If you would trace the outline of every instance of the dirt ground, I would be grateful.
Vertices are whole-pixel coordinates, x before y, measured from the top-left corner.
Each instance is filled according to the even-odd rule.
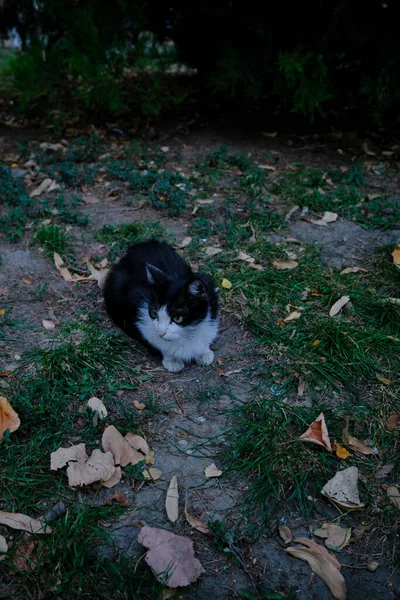
[[[176,598],[234,600],[244,588],[253,594],[256,583],[259,589],[288,592],[292,587],[300,600],[324,600],[332,597],[326,585],[312,573],[308,565],[288,555],[275,527],[271,527],[254,543],[249,543],[244,536],[240,544],[240,558],[233,559],[222,552],[211,552],[208,538],[192,529],[185,520],[183,509],[186,502],[189,512],[204,521],[219,519],[246,529],[246,524],[238,504],[248,483],[229,475],[220,480],[204,478],[204,468],[215,460],[220,467],[218,455],[224,444],[223,432],[229,424],[226,411],[259,392],[259,380],[249,381],[245,374],[256,348],[251,335],[232,314],[222,311],[221,331],[214,348],[217,363],[206,367],[190,365],[180,374],[169,374],[161,366],[160,362],[143,352],[141,356],[143,371],[152,377],[135,392],[125,391],[122,398],[127,406],[132,406],[133,400],[145,401],[149,394],[168,399],[168,404],[153,426],[147,423],[146,433],[156,454],[156,465],[163,473],[161,480],[142,487],[137,493],[123,482],[117,487],[128,497],[129,505],[120,520],[105,523],[115,546],[110,552],[122,552],[129,557],[140,557],[144,548],[136,541],[141,522],[175,531],[194,539],[196,552],[206,571],[197,584],[176,593]],[[57,326],[78,313],[90,310],[99,313],[103,327],[112,328],[106,316],[100,291],[92,283],[80,285],[65,283],[37,246],[29,245],[29,236],[14,244],[1,240],[0,292],[1,303],[9,307],[11,319],[28,324],[28,329],[15,330],[12,340],[1,341],[6,358],[1,367],[2,372],[15,369],[24,352],[34,346],[45,347],[51,343],[52,333],[43,330],[42,319],[52,319]],[[321,262],[334,269],[363,265],[363,261],[374,246],[400,242],[400,230],[370,231],[353,222],[342,219],[328,227],[317,227],[293,217],[288,233],[306,246],[319,245]],[[292,144],[285,140],[263,138],[259,136],[246,137],[218,131],[199,131],[183,136],[178,134],[163,140],[162,144],[182,147],[183,158],[206,152],[226,143],[233,150],[255,155],[267,151],[278,152],[285,162],[297,160],[307,165],[340,164],[343,159],[336,151],[336,143],[321,149],[318,140],[297,140]],[[349,599],[390,600],[400,597],[400,574],[384,566],[388,551],[387,542],[377,534],[371,546],[353,544],[340,553]],[[186,235],[186,220],[164,218],[151,208],[109,200],[103,190],[94,188],[98,203],[83,205],[82,212],[90,215],[91,223],[87,229],[72,228],[73,244],[78,260],[101,253],[100,246],[92,232],[103,225],[117,225],[138,220],[158,220],[180,239]],[[295,513],[288,522],[295,537],[308,537],[310,522],[334,516],[335,512],[323,503],[316,502],[309,521]],[[181,514],[175,526],[168,521],[164,508],[166,490],[172,475],[178,476]],[[19,140],[8,133],[1,141],[0,148],[9,153]],[[373,573],[355,566],[373,561],[381,563],[379,569]],[[33,289],[39,284],[48,286],[48,292],[43,300]],[[95,501],[101,502],[109,492],[97,492]],[[30,277],[35,285],[27,285],[21,281],[20,276]],[[358,526],[349,514],[346,518],[349,525]],[[397,175],[388,184],[395,190]]]

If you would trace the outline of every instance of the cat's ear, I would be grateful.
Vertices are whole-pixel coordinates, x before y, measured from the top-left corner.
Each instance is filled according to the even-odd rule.
[[[154,284],[160,284],[164,282],[168,279],[168,277],[162,270],[158,268],[153,265],[147,263],[146,266],[146,272],[147,278],[149,283]]]
[[[187,289],[190,294],[197,297],[207,297],[207,291],[206,287],[204,283],[201,279],[197,278],[195,278],[190,280],[187,284]]]

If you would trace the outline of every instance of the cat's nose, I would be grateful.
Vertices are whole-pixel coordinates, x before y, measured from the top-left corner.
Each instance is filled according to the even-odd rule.
[[[159,332],[159,335],[160,337],[164,337],[166,335],[166,331],[164,332]]]

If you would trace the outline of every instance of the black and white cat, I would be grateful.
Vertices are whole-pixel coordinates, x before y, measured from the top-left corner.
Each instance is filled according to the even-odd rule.
[[[165,242],[149,241],[132,245],[125,256],[111,269],[104,286],[104,295],[107,312],[113,321],[130,336],[143,342],[163,357],[162,365],[170,372],[177,372],[183,370],[185,364],[194,360],[199,364],[210,365],[215,355],[210,348],[218,333],[217,296],[211,278],[205,274],[195,273],[180,255]]]

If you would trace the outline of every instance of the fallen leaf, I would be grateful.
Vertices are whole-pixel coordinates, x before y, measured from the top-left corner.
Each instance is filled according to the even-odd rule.
[[[376,153],[371,150],[367,141],[366,141],[362,143],[362,148],[364,152],[364,153],[370,156],[376,156]]]
[[[279,528],[278,528],[280,536],[286,544],[291,543],[293,540],[293,536],[292,532],[290,528],[286,526],[279,526]]]
[[[347,592],[345,580],[339,570],[341,565],[324,547],[311,540],[304,538],[296,538],[295,542],[300,543],[308,547],[290,547],[285,550],[293,556],[305,561],[309,564],[313,572],[321,578],[326,583],[334,597],[338,600],[346,600]]]
[[[301,317],[301,312],[297,311],[293,311],[295,312],[291,312],[284,320],[286,323],[297,319]]]
[[[73,281],[72,275],[71,274],[68,269],[64,266],[64,263],[62,259],[58,253],[54,253],[53,258],[54,258],[54,262],[56,267],[64,279],[64,280],[69,282]]]
[[[322,494],[326,496],[329,500],[338,505],[345,508],[354,509],[362,508],[364,504],[360,502],[358,490],[358,469],[355,467],[348,467],[347,469],[337,472],[334,477],[325,484],[322,490]]]
[[[313,344],[312,342],[312,347],[318,347],[320,345],[321,341],[317,339],[318,340],[314,340]]]
[[[155,454],[153,450],[150,450],[146,455],[144,460],[145,460],[146,465],[153,465],[155,462]]]
[[[371,561],[367,566],[367,570],[372,572],[376,571],[379,565],[379,563],[375,561]]]
[[[288,261],[282,260],[276,260],[272,263],[275,268],[276,268],[280,270],[291,270],[297,267],[298,266],[298,262],[294,260],[286,260]]]
[[[324,522],[321,527],[317,529],[313,532],[315,536],[325,538],[325,545],[330,549],[335,551],[339,551],[343,549],[349,543],[351,535],[351,528],[343,528],[338,525],[333,523],[329,524]]]
[[[111,452],[102,453],[100,449],[95,449],[89,458],[84,462],[70,462],[67,468],[68,481],[69,487],[75,487],[89,485],[98,481],[103,481],[105,482],[115,475],[116,468],[114,464],[113,456]]]
[[[200,205],[212,205],[214,203],[214,199],[197,199],[196,202]]]
[[[7,542],[4,536],[0,535],[0,561],[7,557],[4,556],[6,552],[7,554],[8,548]]]
[[[152,467],[153,468],[146,469],[142,471],[143,476],[146,481],[155,481],[161,478],[162,473],[159,469]]]
[[[121,467],[115,467],[115,471],[114,472],[109,479],[103,480],[105,479],[100,479],[100,484],[105,487],[108,488],[114,487],[116,485],[121,481],[122,476],[122,472]]]
[[[0,396],[0,441],[4,436],[4,434],[7,430],[11,433],[15,431],[19,428],[20,424],[20,420],[16,412],[8,401],[5,396]]]
[[[300,379],[299,382],[297,392],[297,396],[302,397],[304,396],[305,391],[306,387],[306,383],[305,380]]]
[[[389,485],[386,490],[386,492],[390,501],[396,508],[400,509],[400,490],[398,486],[396,485]]]
[[[179,516],[179,506],[178,508],[179,497],[177,477],[174,475],[171,479],[167,492],[165,505],[166,511],[168,518],[172,523],[176,522]]]
[[[329,312],[329,316],[332,317],[339,313],[344,306],[349,302],[350,298],[349,296],[342,296],[338,301],[334,303]]]
[[[69,464],[69,462],[85,462],[88,458],[86,453],[85,444],[81,443],[82,444],[75,445],[68,448],[60,448],[56,451],[51,453],[50,458],[50,470],[57,470]]]
[[[184,238],[183,239],[177,246],[178,248],[182,249],[186,247],[191,243],[192,239],[192,237],[188,236]]]
[[[336,455],[337,456],[342,459],[345,459],[349,457],[350,456],[350,452],[348,452],[346,448],[340,444],[336,442],[335,441],[334,447]]]
[[[42,321],[43,327],[47,330],[54,330],[56,326],[54,322],[50,320],[44,320]]]
[[[25,572],[29,572],[34,569],[37,563],[33,560],[33,556],[36,550],[37,545],[35,541],[30,538],[29,534],[24,534],[28,537],[22,540],[18,547],[16,554],[13,556],[11,561],[14,567],[21,571]]]
[[[381,467],[376,470],[375,475],[375,479],[384,479],[390,474],[394,467],[394,463],[388,463],[388,464]]]
[[[400,268],[400,244],[398,244],[398,245],[395,249],[391,254],[393,258],[393,262],[396,266]]]
[[[127,433],[125,438],[130,446],[135,449],[143,453],[143,459],[145,460],[146,456],[149,454],[150,450],[148,445],[145,439],[139,435],[131,433]]]
[[[41,521],[30,517],[26,515],[18,513],[13,513],[2,511],[0,511],[0,524],[5,525],[14,529],[27,531],[31,533],[39,533],[37,534],[51,533],[51,528]]]
[[[127,505],[128,503],[128,499],[126,495],[119,491],[116,491],[112,497],[111,499],[121,505]]]
[[[387,422],[387,428],[392,431],[397,429],[398,425],[400,421],[400,416],[397,412],[393,412],[390,416]]]
[[[133,404],[138,410],[144,410],[146,408],[146,404],[140,402],[134,399]]]
[[[275,138],[277,135],[277,131],[273,132],[262,132],[262,135],[266,137],[273,138]]]
[[[332,451],[332,447],[330,442],[329,435],[325,421],[324,414],[321,412],[313,423],[309,427],[306,432],[299,437],[299,440],[313,443],[319,445],[323,447],[330,452]]]
[[[19,279],[24,283],[27,285],[32,285],[33,283],[33,282],[32,278],[25,276],[21,276]]]
[[[205,254],[210,257],[214,256],[222,252],[222,249],[218,247],[214,247],[210,246],[211,247],[207,247],[205,251]]]
[[[123,467],[129,464],[135,465],[144,460],[146,458],[135,449],[131,447],[129,443],[114,426],[108,426],[104,431],[102,438],[102,445],[105,452],[110,452],[114,458],[115,465]]]
[[[0,317],[1,317],[5,315],[5,309],[3,308],[4,309],[0,309]]]
[[[96,269],[88,259],[86,263],[92,276],[97,282],[100,289],[102,290],[106,279],[108,274],[110,270],[109,268],[106,268],[99,270]]]
[[[82,201],[86,204],[95,204],[99,203],[100,200],[94,195],[90,193],[89,193],[82,195]]]
[[[198,531],[207,535],[210,535],[211,533],[207,526],[203,521],[198,518],[191,515],[187,512],[187,509],[185,505],[185,516],[187,521],[191,526],[192,527]]]
[[[236,260],[243,261],[244,261],[251,264],[255,262],[255,259],[250,256],[247,254],[241,251],[240,251],[236,259]]]
[[[315,225],[323,226],[327,226],[328,224],[336,221],[338,217],[338,214],[333,212],[326,211],[321,219],[315,220],[311,219],[310,222]]]
[[[373,455],[376,453],[372,447],[366,445],[356,438],[352,436],[348,433],[349,420],[346,416],[346,425],[342,433],[342,438],[344,443],[349,446],[352,450],[364,455]]]
[[[108,413],[106,408],[104,404],[101,400],[96,397],[93,397],[88,400],[87,405],[90,408],[96,413],[98,419],[101,420],[105,418],[106,417]]]
[[[207,467],[205,469],[205,476],[208,478],[215,477],[219,477],[222,475],[222,471],[217,468],[214,462]]]
[[[152,569],[159,581],[172,588],[186,586],[196,581],[205,571],[200,562],[194,555],[194,546],[193,541],[183,536],[177,535],[167,530],[145,526],[141,530],[137,540],[149,550],[146,554],[145,560]]]
[[[228,279],[224,278],[221,283],[222,287],[226,289],[230,289],[232,288],[232,284]]]
[[[360,267],[350,267],[343,269],[339,274],[341,275],[353,273],[364,272],[368,272],[367,269]]]
[[[47,192],[51,193],[49,192],[55,191],[55,190],[60,188],[60,185],[55,182],[57,181],[53,180],[49,187],[48,186]]]
[[[35,197],[40,195],[47,190],[48,190],[53,182],[51,178],[47,178],[42,181],[42,182],[36,189],[31,192],[30,197],[31,198]]]
[[[382,375],[378,373],[376,373],[376,377],[379,381],[385,385],[391,385],[391,380],[390,380]]]

